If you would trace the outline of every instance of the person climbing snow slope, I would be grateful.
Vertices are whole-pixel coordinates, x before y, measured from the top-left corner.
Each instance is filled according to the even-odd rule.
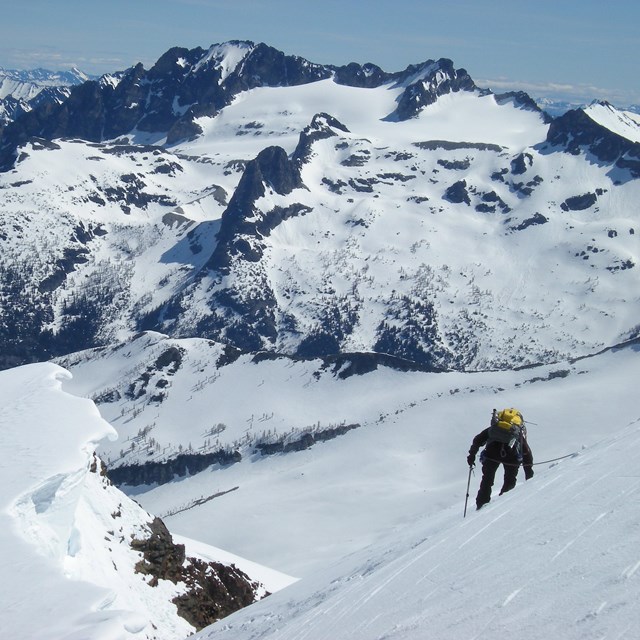
[[[467,459],[468,464],[472,468],[475,464],[475,459],[478,451],[481,447],[486,446],[479,457],[482,464],[482,477],[478,493],[476,497],[476,506],[478,510],[490,501],[495,475],[500,465],[504,466],[504,478],[500,495],[514,488],[516,484],[518,471],[522,463],[527,481],[533,476],[533,456],[527,440],[525,422],[521,413],[517,409],[509,408],[498,412],[494,409],[490,426],[479,433],[473,439]]]

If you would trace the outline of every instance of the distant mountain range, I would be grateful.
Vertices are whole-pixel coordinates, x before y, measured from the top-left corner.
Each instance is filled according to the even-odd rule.
[[[43,69],[27,70],[8,70],[0,68],[0,129],[23,114],[43,104],[50,103],[59,103],[65,100],[70,94],[70,87],[78,85],[90,79],[87,75],[75,68],[67,72],[54,72]]]
[[[431,369],[508,368],[587,354],[638,334],[637,313],[630,293],[638,285],[636,205],[640,172],[639,116],[600,102],[551,119],[526,93],[495,94],[478,88],[465,70],[444,59],[414,65],[391,74],[374,65],[324,66],[252,42],[229,42],[206,49],[170,49],[149,71],[140,66],[71,87],[67,99],[40,104],[8,124],[1,134],[3,214],[0,224],[3,306],[0,324],[3,367],[43,359],[127,338],[144,329],[181,337],[205,337],[244,351],[266,350],[304,358],[359,352],[388,355]]]

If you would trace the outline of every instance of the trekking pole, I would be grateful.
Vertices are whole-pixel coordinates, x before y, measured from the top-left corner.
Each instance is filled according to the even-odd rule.
[[[469,471],[467,487],[466,494],[463,519],[464,518],[466,517],[468,499],[469,497],[469,492],[471,476],[473,469],[473,465],[469,465]]]

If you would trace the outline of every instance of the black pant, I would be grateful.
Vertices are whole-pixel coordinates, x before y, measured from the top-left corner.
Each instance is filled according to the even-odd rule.
[[[490,501],[493,484],[498,467],[503,463],[504,469],[504,480],[500,495],[514,488],[516,484],[519,467],[519,461],[516,451],[508,447],[508,445],[496,442],[492,442],[487,445],[481,457],[482,461],[482,477],[479,490],[476,499],[477,509]]]

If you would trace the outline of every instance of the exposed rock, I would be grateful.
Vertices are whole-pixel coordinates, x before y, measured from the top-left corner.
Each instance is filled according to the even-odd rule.
[[[541,214],[537,212],[531,217],[526,219],[521,223],[515,227],[513,227],[513,230],[521,231],[531,226],[544,224],[548,222],[548,218]]]
[[[377,65],[371,64],[360,65],[356,63],[351,63],[336,69],[334,78],[336,83],[355,87],[372,88],[377,87],[390,80],[390,74],[386,73]]]
[[[457,142],[442,140],[430,140],[428,141],[417,142],[413,143],[416,147],[427,150],[446,150],[446,151],[466,149],[474,149],[482,151],[490,151],[499,152],[503,151],[503,147],[495,144],[487,143],[461,142]]]
[[[349,133],[348,128],[331,115],[324,113],[317,113],[312,119],[311,123],[301,132],[297,146],[293,154],[292,158],[300,165],[304,164],[310,157],[312,152],[312,146],[316,141],[333,137],[338,135],[338,132]]]
[[[470,206],[470,200],[467,188],[467,184],[465,180],[461,180],[448,187],[444,194],[445,199],[453,203],[465,203]]]
[[[561,204],[561,209],[564,211],[578,211],[588,209],[596,203],[597,199],[596,193],[589,192],[581,195],[568,198]]]
[[[398,99],[396,110],[387,117],[391,120],[405,120],[415,117],[423,108],[432,104],[441,96],[452,92],[465,91],[472,91],[476,89],[475,83],[464,69],[455,69],[451,60],[442,58],[435,62],[429,61],[418,67],[409,68],[404,75],[418,75],[419,79],[408,86]]]
[[[539,113],[545,123],[550,123],[553,119],[545,112],[538,105],[526,92],[520,91],[495,94],[495,101],[499,104],[511,103],[520,108]]]
[[[130,544],[133,549],[142,553],[143,557],[136,566],[136,572],[152,577],[148,586],[153,587],[157,586],[159,580],[168,580],[176,584],[182,583],[186,585],[188,591],[172,599],[178,610],[178,614],[199,630],[256,601],[260,591],[264,591],[260,584],[252,580],[234,565],[226,565],[216,562],[208,562],[192,557],[186,557],[184,545],[174,543],[171,535],[162,520],[156,518],[147,526],[150,534],[147,538],[134,538]]]
[[[583,151],[589,151],[594,154],[597,159],[606,164],[613,164],[624,169],[628,169],[632,176],[636,178],[640,177],[640,143],[633,142],[613,132],[597,123],[581,109],[569,111],[552,122],[547,133],[547,141],[555,146],[561,146],[570,153],[576,155]]]
[[[521,153],[512,161],[511,166],[511,170],[512,174],[516,175],[520,175],[525,173],[529,167],[531,167],[533,163],[533,156],[529,153]]]
[[[437,164],[449,170],[467,170],[470,166],[470,159],[462,160],[457,160],[451,161],[443,159],[438,159]]]
[[[268,236],[274,228],[284,220],[307,211],[302,205],[292,205],[286,209],[277,207],[266,213],[256,211],[254,203],[270,189],[281,195],[286,195],[303,186],[297,164],[289,158],[282,147],[269,147],[260,152],[256,159],[248,163],[235,192],[222,216],[217,246],[206,267],[225,273],[233,259],[238,256],[246,260],[257,261],[262,254],[259,242],[253,243],[247,239],[260,239]]]
[[[300,437],[294,440],[290,440],[286,437],[281,438],[273,442],[261,442],[256,445],[256,450],[263,455],[272,455],[280,453],[287,453],[301,451],[308,449],[318,442],[324,442],[338,437],[360,427],[360,424],[345,424],[334,427],[331,427],[310,432],[305,433]]]

